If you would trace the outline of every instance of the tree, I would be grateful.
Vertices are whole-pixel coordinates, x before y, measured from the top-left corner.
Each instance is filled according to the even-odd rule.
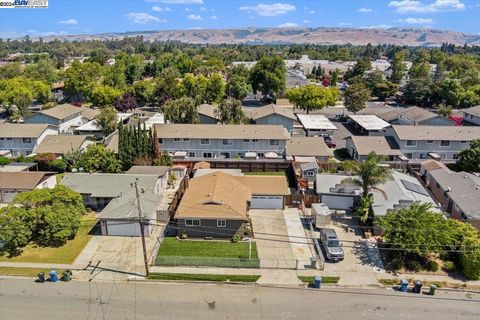
[[[366,107],[366,103],[370,98],[370,91],[362,82],[357,82],[352,84],[346,89],[344,97],[345,99],[345,106],[348,111],[355,113],[362,110]]]
[[[101,109],[99,114],[95,117],[95,119],[100,128],[102,129],[104,136],[106,136],[110,134],[116,130],[117,126],[117,112],[111,107],[106,107],[102,109]]]
[[[113,105],[114,101],[122,95],[121,91],[112,87],[103,85],[95,85],[91,90],[88,95],[89,101],[95,106],[101,108],[109,107]]]
[[[337,68],[333,71],[329,71],[330,77],[330,86],[335,87],[336,87],[337,84],[339,80],[340,76],[340,72],[338,68]]]
[[[206,94],[205,101],[208,103],[218,102],[222,99],[225,94],[225,82],[221,75],[217,73],[213,73],[208,80],[206,88]]]
[[[328,105],[334,105],[339,97],[339,91],[335,88],[326,88],[321,86],[313,85],[307,85],[296,88],[293,88],[286,92],[286,96],[291,103],[297,107],[307,111],[307,115],[311,111],[325,108]]]
[[[389,82],[384,82],[378,83],[374,86],[372,90],[372,94],[377,97],[380,101],[384,101],[386,99],[395,95],[399,88],[400,87],[396,84],[388,81]]]
[[[10,256],[15,256],[21,253],[20,248],[26,247],[32,236],[32,228],[30,225],[29,221],[32,217],[30,216],[28,211],[23,208],[13,206],[9,206],[4,208],[0,209],[0,242],[2,245],[0,251],[4,251],[8,252]]]
[[[28,107],[36,100],[40,103],[44,103],[47,102],[50,96],[50,87],[44,81],[38,81],[22,78],[13,78],[9,79],[0,80],[0,104],[7,110],[7,114],[10,116],[16,111],[18,112],[20,117],[25,117],[29,115],[29,111]],[[12,109],[13,106],[16,106],[17,110]]]
[[[271,99],[275,100],[276,95],[284,92],[286,80],[286,67],[282,57],[280,56],[263,56],[251,70],[250,81],[254,92],[260,91],[265,96],[269,96]]]
[[[115,109],[120,112],[124,113],[128,111],[136,109],[138,106],[137,102],[135,98],[130,92],[126,92],[121,98],[116,98],[114,102]]]
[[[233,75],[231,79],[228,81],[227,88],[227,92],[228,96],[238,100],[241,100],[247,96],[251,91],[251,86],[249,82],[248,83],[248,78],[240,75]]]
[[[31,64],[26,67],[24,71],[24,76],[30,79],[35,80],[39,80],[44,81],[50,84],[58,80],[58,73],[56,69],[56,63],[53,59],[47,58],[42,58],[36,63]]]
[[[103,68],[96,62],[91,63],[91,62],[80,63],[79,61],[74,61],[70,67],[66,69],[64,77],[65,77],[64,84],[65,84],[64,91],[67,96],[71,96],[74,101],[83,101],[87,95],[90,91],[91,86],[96,84],[102,75]]]
[[[227,124],[242,124],[248,122],[248,117],[243,113],[241,102],[237,100],[229,98],[224,100],[223,100],[215,110],[215,115],[219,118],[220,122]]]
[[[480,172],[480,139],[476,139],[472,141],[471,140],[469,148],[462,150],[459,154],[459,158],[457,162],[458,167],[462,169],[461,170],[469,172]]]
[[[199,117],[196,103],[195,103],[194,99],[187,97],[182,97],[182,98],[175,100],[168,101],[163,107],[163,111],[165,115],[165,119],[172,123],[188,123],[190,124],[199,122]]]
[[[346,72],[344,76],[345,79],[348,80],[355,77],[363,77],[366,71],[370,70],[371,68],[371,62],[369,57],[364,57],[359,60],[356,63],[354,67]]]
[[[438,113],[442,116],[447,118],[448,117],[452,114],[452,107],[443,105],[441,105],[437,110]]]
[[[140,106],[145,106],[150,104],[153,103],[153,98],[155,94],[155,90],[156,90],[154,82],[149,80],[143,80],[141,81],[135,82],[131,88],[131,93],[134,97]]]
[[[393,82],[394,83],[399,84],[403,78],[407,68],[405,63],[402,61],[406,58],[404,52],[397,52],[393,58],[391,64],[392,73],[391,74],[389,80]]]
[[[83,168],[87,172],[95,172],[100,171],[106,173],[116,173],[120,172],[121,168],[120,162],[112,151],[107,150],[105,146],[100,144],[92,144],[87,146],[86,151],[82,154],[78,164],[78,166]]]
[[[422,107],[429,104],[431,98],[432,90],[432,83],[430,79],[425,79],[420,78],[416,79],[410,79],[407,84],[404,90],[404,97],[407,103],[417,105]]]

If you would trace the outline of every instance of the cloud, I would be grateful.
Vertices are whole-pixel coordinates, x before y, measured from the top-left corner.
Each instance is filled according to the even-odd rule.
[[[295,10],[297,8],[296,7],[290,4],[285,3],[281,3],[265,4],[260,3],[255,6],[243,6],[239,8],[240,10],[253,12],[261,16],[278,16]]]
[[[465,4],[460,1],[462,0],[436,0],[429,4],[425,4],[419,1],[409,0],[403,0],[399,1],[390,1],[387,6],[395,8],[396,12],[401,14],[410,13],[431,13],[449,11],[459,11],[465,9]]]
[[[78,23],[78,21],[74,19],[69,19],[65,20],[61,20],[56,23],[67,25],[77,25]]]
[[[205,2],[202,0],[146,0],[146,2],[162,3],[169,4],[202,4]]]
[[[308,20],[303,20],[302,23],[304,24],[308,24],[312,21]]]
[[[168,7],[153,6],[152,9],[153,11],[160,12],[168,12],[172,11],[172,9]]]
[[[135,23],[141,24],[156,23],[163,23],[168,21],[164,19],[160,19],[147,13],[135,13],[131,12],[133,13],[128,13],[126,16],[129,20]]]
[[[187,7],[183,10],[186,12],[188,12],[193,11],[188,7]]]
[[[341,26],[351,26],[354,24],[350,22],[339,22],[338,25]]]
[[[203,19],[200,15],[192,14],[191,14],[186,18],[190,20],[194,20],[198,21]]]
[[[380,24],[378,25],[374,25],[362,27],[359,28],[363,29],[387,29],[392,28],[392,26],[385,24]]]
[[[433,22],[433,20],[428,18],[404,18],[406,19],[401,19],[397,20],[398,22],[410,24],[432,24]]]
[[[209,10],[205,7],[201,7],[200,10],[201,11],[203,11],[204,12]]]
[[[218,17],[214,15],[213,15],[209,17],[213,20],[218,20]]]
[[[286,28],[299,27],[299,25],[297,23],[287,22],[279,25],[277,26],[280,28]]]
[[[369,13],[373,11],[372,9],[368,8],[362,8],[358,9],[358,12],[361,13]]]
[[[315,14],[316,13],[315,10],[311,10],[307,12],[307,13],[311,15],[311,14]]]

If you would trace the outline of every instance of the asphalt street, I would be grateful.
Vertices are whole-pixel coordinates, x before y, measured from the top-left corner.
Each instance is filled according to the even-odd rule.
[[[277,288],[248,285],[194,283],[130,282],[97,282],[79,281],[51,283],[35,283],[30,279],[0,279],[0,319],[18,320],[33,319],[63,320],[84,319],[247,319],[416,319],[480,319],[480,295],[454,292],[439,292],[435,297],[409,293],[400,293],[385,289],[339,289],[323,288],[319,290],[303,288]]]

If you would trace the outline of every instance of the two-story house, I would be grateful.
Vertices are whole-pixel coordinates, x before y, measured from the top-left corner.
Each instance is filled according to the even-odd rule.
[[[404,156],[410,159],[425,159],[432,158],[444,161],[451,162],[457,159],[459,152],[468,147],[472,140],[480,138],[480,127],[469,126],[465,127],[449,126],[418,126],[394,125],[386,131],[386,136],[392,137],[398,145]]]
[[[257,158],[282,156],[285,148],[286,142],[290,139],[290,135],[285,128],[279,125],[227,125],[205,124],[161,124],[155,126],[160,143],[161,149],[170,153],[177,157],[200,158],[233,158],[238,157],[242,158],[246,156]]]
[[[0,150],[9,152],[13,158],[24,154],[24,156],[32,154],[37,147],[47,135],[56,135],[57,131],[56,128],[47,124],[24,124],[2,123],[0,126]]]
[[[89,121],[89,117],[93,116],[94,110],[86,110],[89,108],[78,107],[68,104],[62,104],[50,109],[40,111],[25,119],[25,123],[36,124],[48,124],[57,128],[58,133],[72,133],[74,129]]]
[[[402,109],[397,109],[384,113],[380,114],[379,117],[388,122],[392,124],[411,125],[432,125],[447,126],[451,126],[456,125],[454,121],[447,118],[443,117],[436,113],[430,111],[426,109],[415,106]]]
[[[291,106],[283,106],[274,104],[270,104],[262,107],[252,108],[243,108],[244,112],[250,119],[251,124],[262,125],[280,125],[287,129],[289,133],[293,132],[294,123],[297,119],[295,115]]]
[[[480,126],[480,105],[478,105],[473,107],[465,109],[461,109],[464,114],[464,121],[466,121],[472,124],[474,124]]]

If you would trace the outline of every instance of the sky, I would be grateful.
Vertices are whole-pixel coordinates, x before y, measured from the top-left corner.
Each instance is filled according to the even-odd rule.
[[[0,8],[0,38],[14,38],[28,36],[35,37],[65,34],[89,34],[115,32],[184,29],[211,29],[257,27],[331,27],[376,28],[404,27],[425,28],[460,31],[469,34],[480,34],[480,0],[377,0],[371,1],[349,0],[278,0],[272,1],[214,0],[54,0],[49,0],[47,9]]]

